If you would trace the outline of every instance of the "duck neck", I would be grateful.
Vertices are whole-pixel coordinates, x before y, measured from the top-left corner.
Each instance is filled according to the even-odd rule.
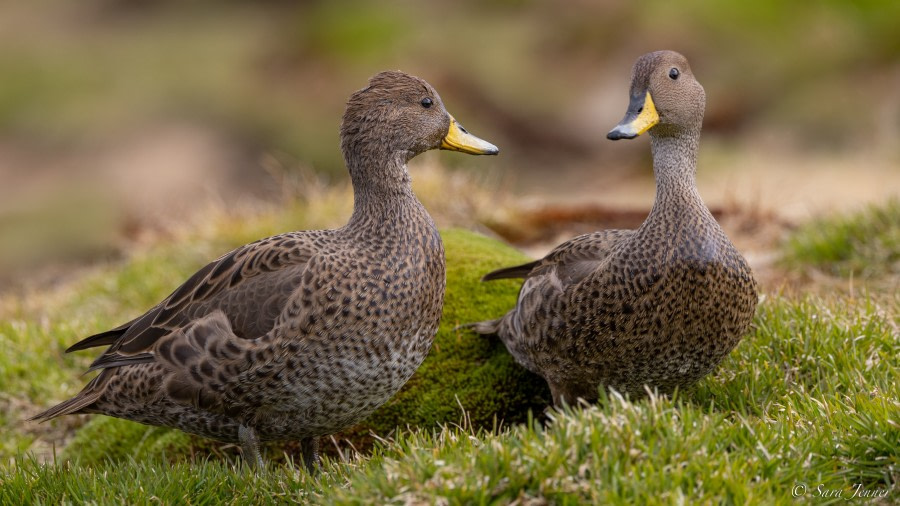
[[[384,223],[395,224],[400,220],[407,220],[411,214],[425,213],[424,208],[419,202],[412,191],[410,178],[407,170],[408,152],[387,153],[383,156],[345,156],[354,191],[354,210],[347,227],[369,229],[376,232],[385,229]]]
[[[659,132],[650,131],[651,148],[656,186],[656,197],[650,217],[654,218],[665,214],[667,222],[672,222],[673,218],[695,216],[697,211],[708,214],[697,189],[695,176],[700,137],[699,132]]]

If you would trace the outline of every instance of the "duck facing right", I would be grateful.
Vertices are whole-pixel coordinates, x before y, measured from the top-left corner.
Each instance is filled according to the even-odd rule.
[[[525,278],[515,307],[499,319],[471,324],[479,334],[497,334],[520,365],[542,376],[549,384],[555,405],[572,404],[579,398],[593,402],[598,396],[600,386],[639,397],[649,388],[664,392],[689,386],[712,371],[739,342],[751,325],[758,299],[757,286],[748,263],[729,240],[700,197],[695,180],[696,164],[706,98],[704,89],[695,78],[685,57],[673,51],[657,51],[640,56],[633,68],[629,105],[624,119],[606,135],[611,140],[632,139],[648,131],[656,185],[655,202],[646,220],[637,230],[604,230],[575,237],[552,250],[544,258],[522,265],[497,270],[484,276],[483,280]]]

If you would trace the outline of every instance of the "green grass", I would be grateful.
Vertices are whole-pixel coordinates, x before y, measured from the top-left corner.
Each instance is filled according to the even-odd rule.
[[[219,249],[283,224],[265,220],[252,226],[230,227],[227,235],[217,228],[185,242],[153,249],[118,267],[101,270],[59,294],[5,309],[0,338],[14,352],[0,357],[0,385],[3,395],[0,477],[0,504],[87,502],[110,504],[158,501],[165,503],[443,503],[502,504],[535,500],[558,504],[793,503],[800,492],[808,502],[843,503],[861,488],[885,503],[900,503],[900,298],[896,293],[790,297],[768,294],[761,302],[752,331],[713,375],[675,396],[626,400],[614,394],[602,398],[597,405],[553,413],[537,422],[527,412],[540,414],[541,392],[520,384],[528,379],[493,342],[451,330],[456,323],[497,315],[515,299],[516,283],[479,284],[477,274],[522,258],[518,253],[494,241],[460,230],[444,231],[448,255],[448,303],[433,354],[409,387],[365,425],[344,436],[357,437],[371,429],[380,434],[369,454],[333,453],[317,478],[310,478],[294,460],[291,446],[269,448],[269,455],[276,463],[260,478],[241,470],[236,450],[171,431],[98,416],[77,431],[74,443],[47,463],[25,453],[67,426],[21,424],[23,416],[75,392],[84,382],[78,376],[91,354],[63,357],[60,350],[84,334],[108,327],[147,307]],[[520,403],[498,406],[488,402],[497,391],[513,392]],[[871,259],[870,269],[886,269],[890,254]],[[839,229],[855,218],[817,226]],[[503,422],[495,428],[493,414],[507,409]],[[880,240],[878,234],[863,234],[860,241]],[[464,417],[455,399],[469,411]]]
[[[786,260],[790,266],[811,265],[830,274],[840,276],[854,276],[866,279],[887,276],[900,276],[900,198],[894,198],[879,206],[872,205],[854,214],[844,217],[817,220],[804,226],[788,241]]]
[[[614,395],[603,399],[596,406],[554,414],[544,429],[532,421],[495,434],[476,430],[465,425],[406,432],[378,446],[371,457],[345,462],[329,461],[319,480],[312,480],[290,462],[257,479],[233,467],[235,461],[212,457],[191,462],[155,459],[82,465],[76,462],[39,465],[26,457],[0,475],[0,504],[21,500],[54,503],[77,500],[117,503],[157,497],[164,502],[252,502],[309,500],[324,503],[437,502],[489,504],[536,498],[560,504],[599,503],[789,503],[793,488],[805,485],[808,499],[823,491],[842,491],[843,499],[852,495],[855,483],[897,501],[900,475],[900,385],[898,329],[888,316],[899,307],[882,308],[864,299],[852,304],[814,299],[798,301],[776,298],[763,301],[754,330],[714,375],[675,398],[652,397],[632,402]]]

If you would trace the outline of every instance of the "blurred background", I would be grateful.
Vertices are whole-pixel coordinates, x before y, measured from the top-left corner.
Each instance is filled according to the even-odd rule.
[[[751,231],[738,245],[752,250],[760,222],[793,223],[900,195],[900,1],[832,1],[813,2],[621,1],[440,0],[377,2],[344,0],[296,1],[36,0],[0,5],[0,284],[9,286],[43,267],[118,255],[130,245],[199,219],[210,209],[277,205],[285,200],[285,181],[318,181],[304,195],[328,185],[347,184],[337,134],[346,98],[378,70],[400,69],[426,79],[438,89],[449,111],[472,132],[502,147],[501,157],[478,159],[450,153],[427,153],[412,163],[413,178],[421,165],[464,175],[497,198],[497,205],[518,210],[517,220],[554,230],[547,242],[573,235],[578,228],[554,223],[584,222],[588,228],[638,224],[652,203],[654,187],[647,137],[613,143],[604,136],[625,114],[631,65],[643,52],[669,48],[684,53],[708,95],[698,177],[702,196],[721,219],[743,215],[731,229]],[[496,217],[478,221],[483,228],[524,244],[528,238]]]

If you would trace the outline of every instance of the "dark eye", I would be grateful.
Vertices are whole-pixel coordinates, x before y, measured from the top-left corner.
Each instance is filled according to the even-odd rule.
[[[426,97],[421,100],[421,105],[425,108],[430,108],[433,104],[432,98]]]
[[[676,80],[679,77],[680,73],[678,69],[676,68],[671,68],[668,75],[672,80]]]

